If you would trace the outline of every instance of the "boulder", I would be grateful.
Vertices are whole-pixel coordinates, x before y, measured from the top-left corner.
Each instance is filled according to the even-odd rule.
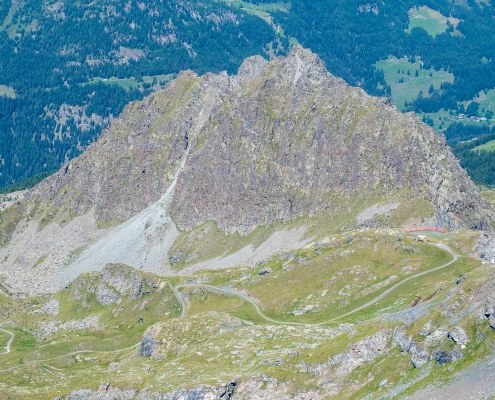
[[[468,340],[468,338],[466,332],[461,327],[457,327],[452,331],[448,332],[448,337],[457,343],[463,346],[467,344]]]
[[[107,306],[111,304],[116,304],[120,303],[121,300],[117,293],[112,289],[107,286],[103,283],[99,283],[96,289],[95,293],[97,302],[103,306]]]
[[[424,349],[415,345],[411,348],[412,358],[411,356],[411,361],[415,368],[418,368],[427,363],[431,358],[427,351]]]
[[[423,348],[418,346],[412,337],[407,335],[400,327],[396,327],[393,332],[392,339],[392,343],[400,346],[402,353],[412,353],[411,361],[415,368],[419,368],[430,360],[431,358],[428,352]]]
[[[432,334],[435,328],[435,324],[434,321],[430,320],[429,320],[418,333],[419,335],[423,336],[427,336]]]
[[[451,363],[456,361],[462,358],[463,354],[459,351],[455,349],[451,351],[445,351],[439,350],[435,352],[433,357],[438,363],[442,365],[447,363]]]

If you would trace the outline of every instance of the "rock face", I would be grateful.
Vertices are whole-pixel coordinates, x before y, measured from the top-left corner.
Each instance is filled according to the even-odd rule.
[[[189,73],[168,85],[166,95],[151,96],[142,102],[129,105],[119,119],[115,120],[111,127],[103,132],[98,142],[90,145],[83,155],[71,161],[57,173],[37,186],[30,195],[57,211],[67,206],[74,215],[82,215],[93,209],[97,220],[104,222],[116,220],[125,221],[161,197],[172,181],[172,177],[186,151],[187,143],[187,133],[192,126],[199,123],[196,117],[204,105],[190,98],[196,94],[193,89],[200,80]]]
[[[258,55],[247,59],[236,76],[206,74],[201,77],[189,72],[183,73],[162,91],[128,107],[120,118],[80,157],[67,164],[62,170],[39,185],[29,196],[56,209],[67,208],[72,215],[81,215],[93,209],[98,221],[126,220],[161,197],[170,184],[182,158],[187,156],[187,161],[179,176],[171,207],[173,219],[181,229],[190,229],[212,219],[225,232],[249,233],[257,226],[328,212],[339,212],[343,199],[357,196],[386,195],[402,190],[408,198],[425,198],[434,204],[438,224],[456,228],[488,229],[495,218],[493,212],[445,144],[444,138],[422,123],[412,114],[401,114],[385,100],[370,97],[360,89],[350,87],[327,72],[324,63],[314,54],[296,45],[286,58],[278,58],[269,63]]]
[[[488,320],[489,324],[491,328],[495,329],[495,284],[492,282],[488,287],[487,289],[486,302],[484,310],[484,314]]]
[[[346,367],[346,369],[354,369],[376,358],[385,354],[387,348],[388,330],[381,330],[375,334],[351,345],[349,352],[339,354],[333,357],[332,356],[331,364],[338,364],[343,363]]]
[[[463,354],[457,350],[455,349],[451,351],[437,351],[434,353],[434,357],[436,361],[440,364],[452,363],[462,358]]]
[[[454,341],[462,346],[466,345],[468,341],[468,338],[466,332],[460,327],[455,327],[454,330],[448,333],[448,337]]]
[[[412,336],[408,336],[401,328],[397,327],[393,330],[392,338],[393,344],[400,346],[401,352],[406,353],[411,353],[411,361],[415,368],[418,368],[427,363],[431,358],[427,351],[423,348],[417,345]]]
[[[129,266],[121,264],[108,264],[101,273],[96,275],[79,277],[73,284],[70,289],[70,293],[74,299],[81,300],[85,299],[92,294],[94,294],[98,303],[104,306],[112,304],[120,304],[123,296],[127,297],[132,300],[136,300],[142,295],[152,290],[157,287],[157,282],[145,277]]]
[[[237,383],[234,381],[216,388],[206,387],[200,387],[189,390],[181,390],[168,393],[151,393],[145,390],[139,391],[132,389],[127,389],[115,388],[108,384],[102,385],[98,391],[94,391],[86,389],[78,390],[72,392],[67,396],[59,398],[58,400],[129,400],[133,399],[144,400],[229,400],[233,399],[234,391],[236,387]]]

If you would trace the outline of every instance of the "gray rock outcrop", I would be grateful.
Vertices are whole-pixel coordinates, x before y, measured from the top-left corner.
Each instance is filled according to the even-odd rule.
[[[112,304],[116,304],[119,302],[120,298],[116,292],[103,283],[99,283],[97,287],[95,292],[96,298],[98,303],[105,306]]]
[[[427,351],[422,347],[417,345],[412,336],[406,334],[400,327],[395,327],[392,336],[392,340],[393,344],[400,346],[401,352],[406,353],[411,353],[411,361],[415,368],[418,368],[430,361],[431,357]]]
[[[312,375],[317,376],[323,374],[330,366],[339,365],[343,371],[347,373],[368,362],[373,360],[378,357],[386,354],[389,331],[384,329],[358,342],[352,344],[349,349],[345,352],[337,354],[330,358],[327,362],[315,364],[300,363],[298,366],[301,372],[306,372]]]
[[[454,330],[450,331],[448,334],[448,338],[452,339],[455,342],[462,346],[466,345],[468,341],[468,338],[466,332],[460,327],[455,327]]]
[[[233,398],[234,390],[237,384],[236,380],[219,387],[207,387],[203,386],[188,390],[182,390],[166,393],[155,393],[144,390],[140,391],[130,388],[126,389],[116,388],[109,384],[104,384],[96,391],[88,389],[77,390],[72,392],[66,396],[60,397],[56,400],[149,400],[230,400]]]
[[[136,300],[145,294],[149,294],[152,291],[157,288],[157,283],[148,276],[146,277],[141,273],[134,269],[124,264],[107,264],[100,273],[87,276],[82,276],[76,279],[69,288],[71,294],[73,299],[80,300],[87,299],[90,294],[94,294],[98,303],[105,306],[113,304],[120,304],[123,297],[127,297],[131,300]]]
[[[495,286],[493,283],[488,287],[486,297],[486,303],[484,309],[484,314],[488,320],[489,324],[491,328],[495,329]]]
[[[452,363],[462,358],[463,354],[459,351],[455,349],[451,351],[445,351],[439,350],[435,352],[433,356],[436,361],[440,364]]]
[[[155,336],[153,331],[152,331],[147,330],[143,336],[141,341],[140,352],[139,351],[140,356],[148,357],[152,356],[155,350],[159,345],[163,344],[162,342],[157,340]]]
[[[247,234],[258,226],[331,211],[338,212],[344,198],[377,194],[384,196],[401,189],[408,198],[426,199],[433,204],[438,224],[453,228],[490,229],[495,214],[445,144],[445,139],[411,114],[402,114],[386,101],[370,97],[360,89],[347,86],[344,81],[329,74],[324,63],[314,54],[296,44],[287,56],[269,62],[258,56],[246,59],[237,76],[206,74],[200,77],[191,72],[182,73],[163,90],[129,106],[95,144],[33,190],[28,196],[56,210],[67,208],[75,216],[93,210],[98,221],[124,221],[159,199],[166,190],[186,153],[187,161],[179,176],[171,207],[172,217],[180,229],[191,229],[207,221],[215,221],[223,231]]]

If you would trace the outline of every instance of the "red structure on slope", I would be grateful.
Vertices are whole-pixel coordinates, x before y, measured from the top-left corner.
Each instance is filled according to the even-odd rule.
[[[447,233],[447,231],[445,228],[441,228],[433,226],[422,226],[424,227],[420,227],[406,228],[407,233],[408,232],[421,231],[435,231],[445,233]]]

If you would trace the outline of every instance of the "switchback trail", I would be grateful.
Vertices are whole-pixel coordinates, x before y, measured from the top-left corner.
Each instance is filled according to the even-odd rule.
[[[219,288],[214,286],[203,284],[181,284],[174,287],[170,285],[173,291],[181,305],[182,309],[180,318],[185,317],[186,307],[183,297],[177,289],[189,287],[205,288],[214,291],[228,294],[236,296],[252,304],[256,311],[263,319],[276,324],[284,325],[307,326],[319,326],[327,324],[359,311],[376,303],[405,282],[427,274],[444,268],[454,263],[459,257],[450,247],[442,243],[434,243],[435,246],[438,247],[452,255],[453,259],[447,263],[429,270],[418,273],[403,280],[394,285],[379,295],[369,302],[354,309],[344,314],[329,320],[318,323],[304,323],[283,321],[279,321],[266,316],[262,312],[257,304],[245,294],[234,290]],[[138,347],[142,343],[140,342],[131,346],[121,349],[105,351],[87,350],[80,350],[63,355],[47,359],[35,360],[19,365],[14,366],[0,371],[0,373],[7,372],[23,366],[51,361],[78,354],[87,353],[101,354],[118,353]],[[2,331],[12,336],[5,347],[6,351],[0,355],[10,353],[10,348],[11,344],[14,339],[14,334],[0,327],[1,332]]]
[[[181,313],[180,318],[183,318],[185,315],[186,309],[186,305],[182,296],[178,291],[176,286],[175,288],[169,281],[168,283],[169,287],[170,287],[180,304],[181,308]]]
[[[440,266],[413,275],[395,284],[370,301],[340,316],[318,323],[305,323],[282,321],[275,320],[267,316],[262,312],[257,304],[245,294],[240,292],[229,289],[225,289],[205,284],[182,284],[175,286],[174,292],[176,295],[183,308],[181,315],[182,318],[185,314],[185,303],[177,289],[189,287],[205,288],[214,291],[227,294],[234,295],[252,304],[258,314],[264,319],[275,324],[303,326],[321,326],[340,319],[355,313],[376,303],[382,299],[398,287],[411,280],[430,273],[447,267],[457,261],[459,257],[450,247],[443,243],[433,243],[431,244],[449,253],[453,257],[452,260]]]
[[[103,354],[117,353],[132,349],[137,347],[142,343],[140,342],[125,348],[114,350],[105,351],[89,350],[81,350],[68,353],[64,355],[59,356],[47,359],[35,360],[11,367],[0,371],[0,373],[7,372],[11,370],[29,365],[51,361],[78,354],[86,353]]]

